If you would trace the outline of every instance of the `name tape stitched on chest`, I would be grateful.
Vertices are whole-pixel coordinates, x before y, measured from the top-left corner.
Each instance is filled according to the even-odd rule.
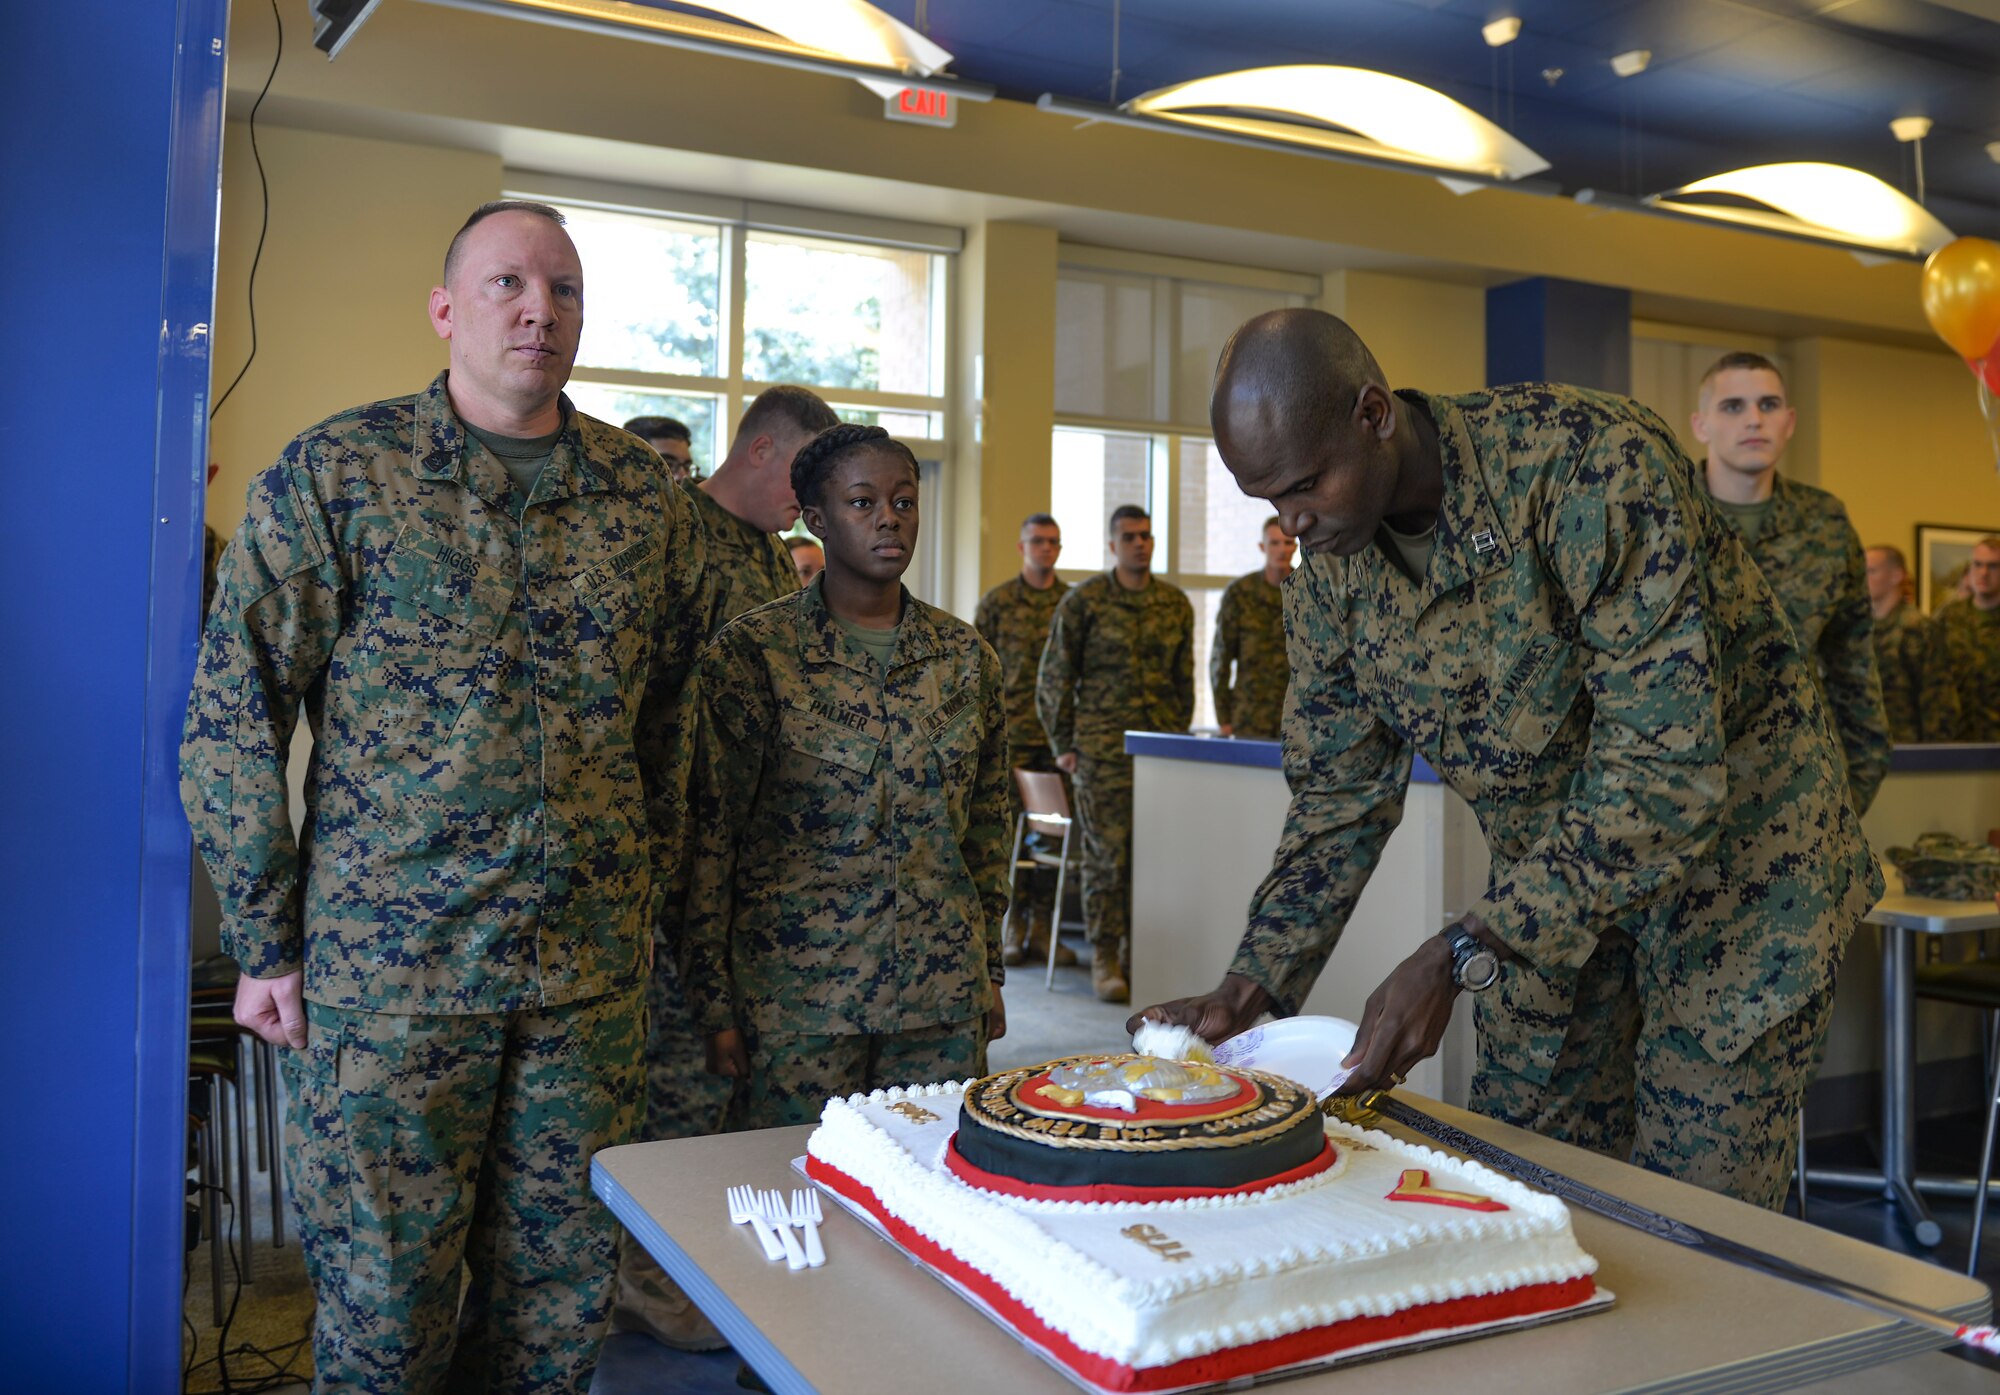
[[[814,698],[810,701],[809,709],[813,714],[857,732],[865,731],[869,721],[864,715],[840,709],[830,702],[821,698]]]
[[[657,539],[649,538],[624,550],[578,576],[574,584],[586,594],[593,593],[628,575],[655,555],[659,545]]]
[[[969,688],[961,690],[943,703],[925,718],[925,729],[927,737],[935,738],[951,721],[973,701],[973,692]]]
[[[436,555],[438,560],[457,573],[469,579],[476,579],[481,569],[479,561],[470,554],[443,543],[438,543]]]

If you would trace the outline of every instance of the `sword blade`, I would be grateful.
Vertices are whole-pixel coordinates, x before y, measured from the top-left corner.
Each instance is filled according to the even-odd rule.
[[[2000,1351],[2000,1333],[1991,1327],[1978,1327],[1687,1224],[1534,1162],[1436,1118],[1404,1102],[1379,1092],[1361,1098],[1361,1109],[1386,1117],[1516,1180],[1550,1193],[1573,1205],[1667,1241],[1706,1252],[1727,1261],[1946,1335],[1988,1351]]]

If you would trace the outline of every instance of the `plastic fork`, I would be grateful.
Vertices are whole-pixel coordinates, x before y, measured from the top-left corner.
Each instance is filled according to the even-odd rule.
[[[733,1224],[751,1224],[769,1262],[786,1257],[783,1246],[761,1213],[756,1193],[749,1187],[729,1187],[726,1193],[729,1217]]]
[[[775,1230],[782,1245],[782,1252],[789,1268],[796,1271],[807,1267],[807,1258],[797,1239],[792,1232],[790,1215],[780,1192],[775,1190],[757,1193],[757,1202],[763,1219]]]
[[[812,1267],[819,1267],[825,1264],[825,1254],[818,1227],[823,1217],[819,1196],[815,1189],[795,1189],[792,1195],[791,1220],[802,1232],[807,1263]]]

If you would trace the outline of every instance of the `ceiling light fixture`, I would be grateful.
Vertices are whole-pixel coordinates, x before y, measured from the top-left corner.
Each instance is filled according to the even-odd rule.
[[[1213,138],[1433,174],[1460,192],[1497,183],[1511,183],[1549,168],[1548,162],[1497,125],[1441,93],[1405,79],[1369,70],[1321,65],[1290,65],[1217,74],[1148,92],[1114,109],[1045,96],[1037,104],[1046,110],[1102,121],[1181,131]]]
[[[1522,20],[1518,17],[1510,16],[1493,20],[1482,27],[1481,33],[1487,45],[1495,48],[1502,47],[1515,41],[1521,32]]]
[[[1613,56],[1610,60],[1610,65],[1619,78],[1630,78],[1643,72],[1648,68],[1652,56],[1650,50],[1634,49]]]
[[[1953,239],[1954,234],[1921,206],[1875,176],[1844,166],[1811,161],[1756,166],[1720,174],[1642,200],[1645,206],[1674,215],[1728,223],[1760,231],[1843,247],[1853,251],[1918,260]],[[1762,206],[1697,201],[1718,196],[1738,199]]]
[[[750,57],[784,66],[858,79],[884,95],[908,86],[948,91],[966,100],[989,101],[995,94],[990,86],[966,83],[943,71],[954,55],[865,0],[696,0],[700,8],[726,18],[713,19],[624,0],[428,0],[436,4],[735,57]]]

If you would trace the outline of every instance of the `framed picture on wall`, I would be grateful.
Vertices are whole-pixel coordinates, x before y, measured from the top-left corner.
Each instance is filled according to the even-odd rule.
[[[1965,578],[1972,549],[1983,538],[2000,535],[2000,528],[1970,528],[1955,526],[1918,524],[1916,528],[1916,603],[1924,614],[1934,614],[1956,596]]]

